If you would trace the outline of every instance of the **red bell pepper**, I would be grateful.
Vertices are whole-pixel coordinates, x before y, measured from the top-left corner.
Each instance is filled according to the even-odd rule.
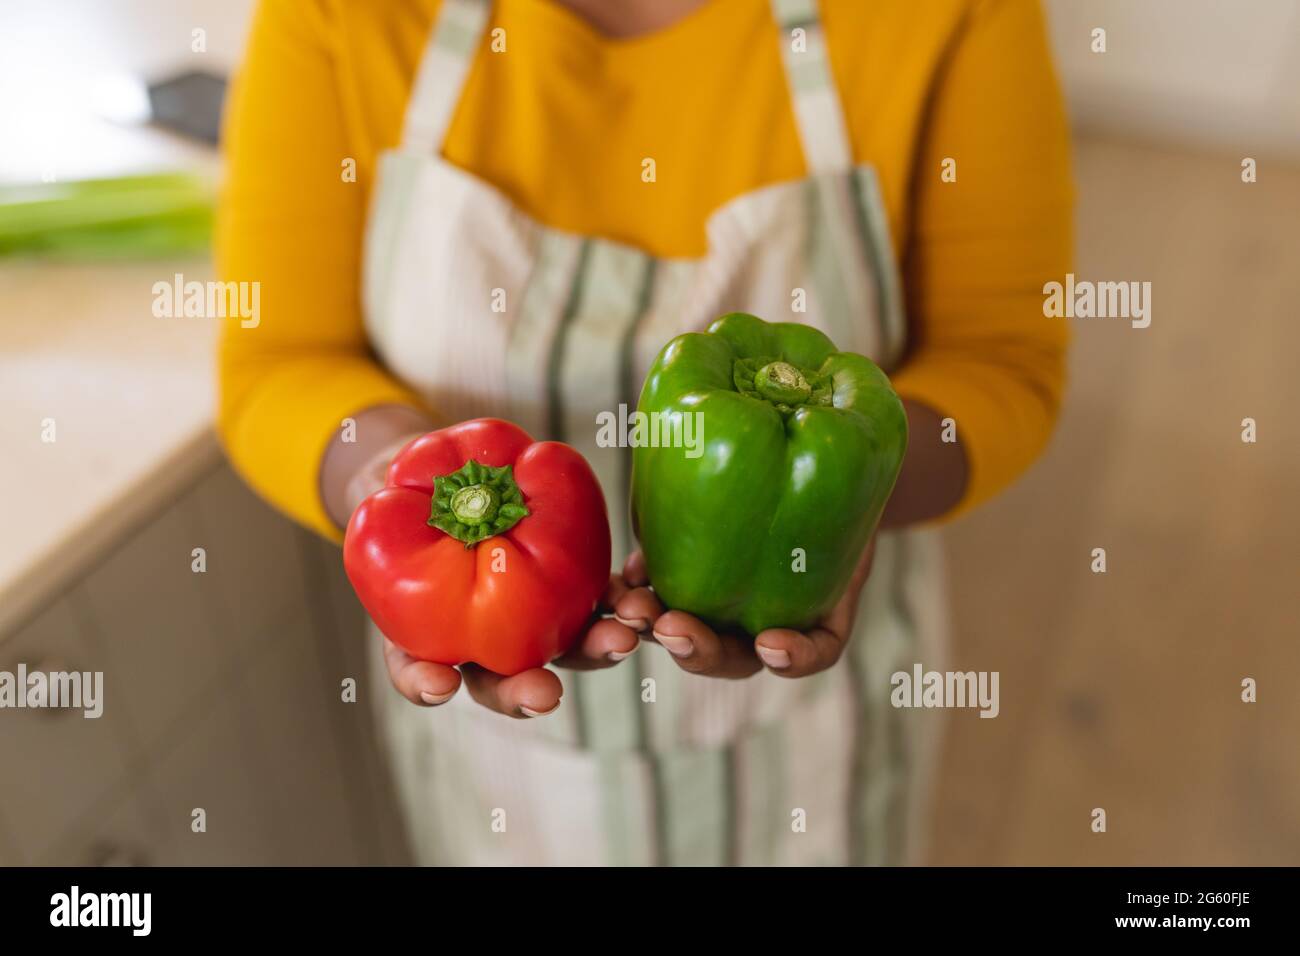
[[[505,676],[543,665],[567,650],[587,624],[610,579],[611,541],[604,499],[593,471],[578,451],[558,442],[536,442],[517,425],[497,419],[476,419],[421,436],[400,451],[388,469],[385,487],[366,499],[351,516],[344,542],[345,571],[362,603],[381,631],[415,658],[451,665],[473,662]]]

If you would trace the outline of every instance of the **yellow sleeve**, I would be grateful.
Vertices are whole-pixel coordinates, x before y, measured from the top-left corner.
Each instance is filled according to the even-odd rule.
[[[418,402],[368,356],[359,303],[360,252],[365,204],[366,161],[340,91],[326,5],[302,0],[262,0],[255,17],[245,62],[235,81],[225,127],[227,175],[220,204],[215,244],[217,267],[223,281],[260,282],[260,317],[255,328],[228,320],[220,340],[218,431],[232,463],[247,482],[277,508],[329,537],[339,537],[320,499],[319,472],[322,454],[345,418],[375,405]],[[350,157],[363,164],[354,183],[343,180],[343,162]]]
[[[1069,164],[1068,128],[1046,38],[1041,9],[1035,0],[983,0],[974,4],[936,84],[920,141],[915,172],[912,228],[903,261],[906,296],[916,342],[909,360],[893,379],[899,393],[953,418],[970,467],[967,492],[952,514],[961,513],[1003,489],[1031,465],[1047,443],[1058,413],[1065,384],[1066,322],[1043,315],[1043,284],[1064,278],[1071,262],[1073,192]],[[955,160],[956,182],[943,182],[941,174],[945,159]]]

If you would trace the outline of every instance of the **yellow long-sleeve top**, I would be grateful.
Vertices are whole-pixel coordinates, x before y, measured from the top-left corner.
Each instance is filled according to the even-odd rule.
[[[902,271],[912,349],[893,381],[898,392],[955,419],[971,473],[960,511],[1002,489],[1030,464],[1047,441],[1063,391],[1065,320],[1044,318],[1042,286],[1069,269],[1072,201],[1066,124],[1036,0],[821,0],[822,22],[856,160],[876,166]],[[404,106],[439,0],[261,0],[226,120],[227,174],[215,250],[223,279],[261,282],[260,323],[254,330],[229,323],[220,346],[219,432],[238,471],[274,505],[325,534],[338,535],[319,498],[319,468],[324,451],[344,418],[377,404],[420,402],[369,353],[358,300],[363,227],[377,153],[399,143]],[[507,55],[477,56],[444,144],[445,158],[496,186],[538,221],[561,229],[616,239],[664,256],[697,256],[706,253],[704,224],[710,212],[737,195],[806,173],[768,0],[713,0],[669,27],[633,39],[609,39],[551,0],[497,0],[492,25],[506,29]],[[639,175],[643,156],[656,157],[657,186],[647,191]],[[356,160],[356,182],[340,175],[347,159]]]

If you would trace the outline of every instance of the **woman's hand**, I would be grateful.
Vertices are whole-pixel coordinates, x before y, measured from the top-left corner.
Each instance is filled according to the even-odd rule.
[[[544,716],[558,709],[563,687],[555,672],[539,667],[506,678],[471,663],[457,667],[418,660],[384,637],[384,658],[394,688],[415,705],[436,706],[451,700],[463,683],[473,699],[489,709],[518,719]],[[345,445],[336,439],[326,455],[322,473],[322,487],[327,507],[341,527],[364,499],[384,486],[390,461],[408,442],[436,426],[416,412],[397,405],[368,410],[357,416],[356,441]],[[617,616],[606,618],[605,614],[617,615],[631,589],[620,575],[611,575],[609,587],[588,629],[555,664],[584,671],[609,667],[633,653],[639,645],[638,630],[648,627],[648,621],[620,622]]]
[[[778,627],[761,632],[752,640],[742,635],[718,633],[694,616],[678,610],[664,610],[648,584],[643,557],[639,551],[630,557],[622,576],[631,589],[618,604],[619,615],[631,624],[649,621],[653,639],[664,647],[683,670],[701,675],[735,679],[747,677],[764,668],[782,677],[804,677],[824,670],[837,663],[852,632],[859,595],[871,571],[875,540],[873,535],[859,561],[846,592],[833,609],[807,633]]]
[[[367,409],[355,415],[349,432],[340,428],[327,448],[322,460],[320,475],[321,498],[326,512],[340,530],[346,528],[350,517],[361,501],[384,486],[387,470],[392,459],[407,443],[436,427],[430,419],[417,409],[399,405],[384,405]]]
[[[839,659],[851,633],[859,594],[869,574],[875,545],[871,539],[840,602],[809,632],[771,628],[751,640],[743,636],[716,632],[693,616],[678,610],[665,611],[648,584],[643,557],[639,551],[630,556],[621,574],[611,575],[609,588],[589,628],[554,665],[579,670],[605,669],[625,659],[637,650],[642,635],[664,646],[683,670],[701,675],[736,679],[747,677],[764,668],[784,677],[804,677],[829,668]],[[473,699],[484,707],[510,717],[527,718],[550,715],[560,706],[563,687],[557,674],[545,667],[505,677],[471,664],[456,667],[416,660],[385,638],[384,654],[391,681],[398,692],[416,705],[437,706],[450,700],[463,684]]]
[[[385,638],[384,654],[390,677],[396,690],[413,703],[424,706],[436,706],[451,700],[463,683],[474,701],[491,710],[514,718],[530,718],[548,715],[559,707],[563,688],[559,677],[547,668],[535,668],[506,678],[472,664],[456,667],[417,660]],[[618,574],[612,576],[602,604],[588,629],[565,655],[555,661],[556,665],[581,670],[593,670],[609,667],[631,655],[639,645],[638,630],[648,626],[648,621],[620,620],[619,614],[634,610],[639,604],[629,602],[633,591]],[[604,618],[605,613],[614,613],[614,617]]]

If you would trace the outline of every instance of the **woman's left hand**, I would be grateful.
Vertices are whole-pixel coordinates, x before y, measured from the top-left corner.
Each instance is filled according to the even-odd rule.
[[[639,550],[628,559],[622,578],[631,589],[614,603],[618,621],[662,645],[682,669],[691,673],[731,679],[745,678],[765,668],[780,677],[804,677],[832,667],[844,651],[852,631],[860,592],[870,574],[875,542],[873,534],[842,598],[813,628],[805,632],[784,628],[767,629],[751,639],[743,635],[718,633],[697,618],[681,610],[665,610],[649,586],[644,559]]]
[[[515,718],[531,718],[549,715],[560,706],[563,686],[559,677],[548,667],[533,668],[510,676],[499,675],[475,664],[464,664],[457,667],[417,659],[384,637],[384,655],[391,681],[399,693],[418,706],[437,706],[451,700],[463,684],[472,698],[487,709]],[[616,613],[631,590],[620,575],[612,575],[607,592],[590,625],[564,656],[553,661],[553,665],[579,670],[592,670],[610,667],[630,656],[639,646],[637,631],[625,622],[602,616],[608,612]]]

